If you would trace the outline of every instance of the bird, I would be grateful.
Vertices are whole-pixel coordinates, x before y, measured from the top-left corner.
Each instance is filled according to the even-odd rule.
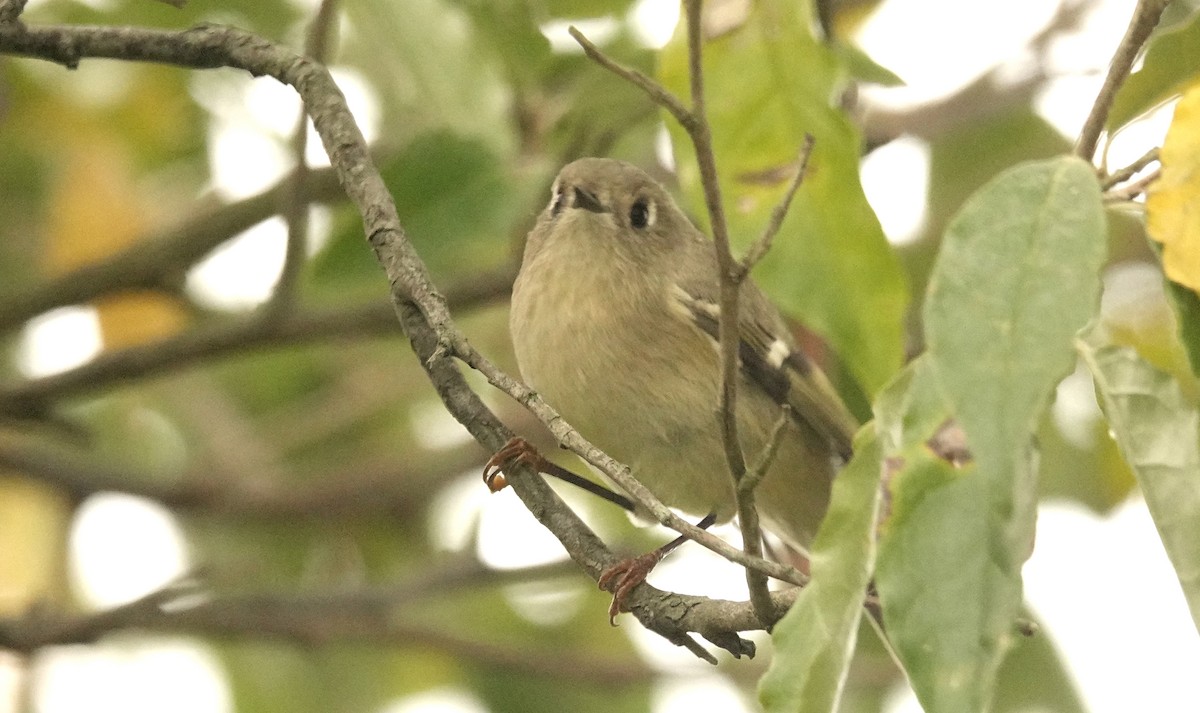
[[[706,517],[702,524],[728,521],[736,514],[735,485],[727,466],[720,419],[721,367],[718,333],[720,283],[714,243],[696,228],[660,183],[636,165],[610,158],[581,158],[563,167],[552,184],[551,199],[529,232],[512,294],[509,327],[521,378],[587,439],[622,464],[663,503],[682,512]],[[806,552],[827,509],[836,469],[851,456],[851,441],[858,424],[823,372],[799,348],[781,314],[751,278],[739,287],[737,431],[748,462],[765,449],[782,414],[787,413],[776,456],[757,489],[757,509],[764,526],[790,546]],[[624,594],[643,579],[650,568],[627,567],[606,573],[600,580],[618,578]],[[642,562],[651,567],[665,552]],[[623,604],[615,596],[610,616]],[[514,456],[510,448],[500,460]]]

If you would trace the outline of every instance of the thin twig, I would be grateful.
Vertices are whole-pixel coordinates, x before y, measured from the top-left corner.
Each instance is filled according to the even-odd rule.
[[[1159,155],[1160,149],[1155,146],[1129,165],[1110,174],[1101,181],[1101,188],[1106,191],[1121,183],[1130,179],[1151,163],[1159,160]]]
[[[762,537],[752,488],[742,491],[740,484],[746,473],[745,459],[738,432],[737,413],[737,390],[740,379],[740,290],[745,274],[732,254],[704,94],[702,0],[687,0],[685,4],[687,28],[689,79],[694,127],[686,127],[694,147],[714,242],[716,264],[720,290],[719,342],[721,357],[721,390],[720,399],[721,429],[728,470],[736,486],[736,498],[745,552],[752,557],[762,557]],[[764,628],[774,624],[766,578],[759,572],[747,570],[747,581],[751,601]]]
[[[787,214],[794,196],[803,182],[814,145],[814,136],[806,133],[804,142],[798,157],[798,167],[785,194],[773,210],[769,222],[762,235],[750,247],[741,262],[741,275],[746,275],[765,257]]]
[[[220,244],[275,214],[287,189],[287,179],[252,197],[195,212],[174,226],[144,234],[129,247],[99,262],[87,265],[38,285],[19,291],[12,291],[10,286],[0,297],[0,331],[16,327],[32,317],[58,307],[84,303],[106,294],[129,289],[167,289],[194,263]],[[327,203],[345,199],[334,170],[326,168],[312,171],[307,182],[307,201]]]
[[[738,354],[740,339],[739,279],[736,261],[732,254],[705,102],[702,57],[703,48],[702,7],[700,0],[687,0],[685,4],[687,28],[689,79],[694,125],[686,128],[693,143],[715,248],[715,257],[720,290],[719,305],[720,310],[719,329],[722,386],[719,405],[724,449],[729,471],[735,482],[740,481],[745,472],[745,461],[738,435],[737,412],[737,386],[740,378]]]
[[[688,26],[692,108],[688,109],[672,94],[653,80],[612,60],[577,30],[572,28],[572,35],[594,62],[636,85],[674,116],[688,133],[695,147],[713,234],[721,286],[720,340],[722,352],[722,390],[720,410],[725,450],[732,478],[739,482],[745,473],[745,464],[737,434],[736,405],[738,330],[738,265],[732,255],[718,182],[710,131],[705,117],[702,73],[700,3],[692,0],[686,4]],[[808,579],[792,567],[785,577],[761,565],[761,534],[746,539],[743,545],[758,552],[743,552],[729,546],[718,538],[683,521],[667,511],[655,511],[650,512],[662,523],[743,566],[751,562],[758,564],[757,571],[799,585],[806,583]],[[649,494],[636,480],[629,478],[626,470],[613,473],[602,467],[624,489],[634,488]],[[639,502],[643,501],[641,495],[630,491]]]
[[[753,491],[769,470],[774,461],[779,449],[786,426],[790,421],[792,417],[791,407],[785,403],[781,408],[780,414],[773,426],[767,442],[741,482],[738,484],[739,490]]]
[[[393,306],[387,302],[373,302],[349,308],[327,309],[293,313],[276,320],[265,320],[254,317],[198,327],[161,341],[103,353],[91,361],[69,370],[21,383],[0,385],[0,414],[21,418],[39,418],[44,416],[52,402],[189,367],[202,362],[263,349],[350,339],[400,335]],[[447,299],[458,309],[465,310],[490,303],[507,295],[514,278],[511,269],[506,268],[475,277],[447,290]]]
[[[25,7],[27,0],[0,0],[0,24],[6,24],[17,23]]]
[[[761,555],[761,534],[758,514],[755,504],[755,490],[775,459],[785,427],[791,416],[791,408],[784,404],[766,445],[754,464],[736,483],[735,495],[744,544],[748,554]],[[797,170],[784,195],[772,211],[770,220],[761,236],[751,247],[729,279],[737,284],[746,279],[752,269],[767,253],[786,216],[792,201],[805,176],[814,141],[812,134],[807,134],[798,158]],[[759,573],[747,569],[746,573],[750,599],[765,626],[773,624],[769,602],[769,592],[766,579]]]
[[[1157,25],[1162,14],[1170,0],[1139,0],[1129,25],[1112,59],[1107,75],[1081,131],[1075,147],[1075,154],[1087,161],[1093,161],[1098,141],[1118,90],[1128,77],[1132,66],[1146,40]]]
[[[1160,178],[1161,174],[1161,169],[1157,168],[1139,180],[1121,187],[1107,191],[1103,195],[1104,199],[1109,202],[1115,202],[1130,201],[1145,192],[1151,184]]]
[[[284,203],[281,211],[287,226],[287,234],[284,264],[270,300],[263,310],[264,318],[271,319],[293,308],[301,274],[306,262],[310,207],[307,185],[311,171],[306,159],[309,120],[307,110],[301,106],[292,138],[292,152],[295,166],[288,180],[289,185],[284,194]],[[305,53],[314,60],[325,64],[331,39],[334,34],[338,4],[337,0],[322,0],[310,25],[306,40]]]
[[[379,515],[402,519],[416,517],[446,476],[480,464],[479,450],[472,445],[440,454],[436,468],[412,463],[411,457],[385,464],[360,464],[327,472],[306,474],[303,485],[278,486],[254,473],[213,474],[208,468],[173,476],[105,464],[96,455],[57,443],[51,446],[0,436],[0,466],[22,478],[52,486],[76,502],[100,492],[120,492],[152,500],[175,510],[256,520],[286,518],[322,519]]]
[[[738,482],[735,494],[737,506],[739,525],[743,539],[743,547],[747,553],[756,556],[762,556],[762,538],[760,520],[756,506],[755,489],[770,467],[776,455],[787,423],[790,418],[790,409],[785,406],[775,424],[766,444],[753,465]],[[745,569],[750,601],[764,626],[770,628],[775,622],[777,615],[771,603],[767,579],[761,572]]]
[[[572,26],[567,30],[584,50],[586,55],[596,63],[642,90],[656,103],[664,108],[686,129],[691,130],[695,123],[695,117],[680,100],[660,84],[639,71],[624,66],[610,58],[601,51],[576,28]]]

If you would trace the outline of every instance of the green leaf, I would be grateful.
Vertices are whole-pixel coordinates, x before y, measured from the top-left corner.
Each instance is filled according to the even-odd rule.
[[[1068,157],[1023,164],[1000,175],[968,200],[948,228],[930,283],[924,313],[931,362],[955,415],[961,423],[984,477],[1000,490],[1009,490],[1007,466],[1021,460],[1055,383],[1074,366],[1073,336],[1095,312],[1099,291],[1099,272],[1106,255],[1105,219],[1094,168],[1078,158]]]
[[[968,200],[948,228],[930,282],[925,308],[928,353],[877,404],[881,433],[887,434],[885,456],[896,468],[890,482],[892,512],[882,528],[877,579],[887,629],[926,711],[980,710],[986,707],[1021,604],[1020,568],[1032,547],[1036,498],[1032,435],[1056,382],[1073,365],[1072,337],[1095,311],[1107,239],[1099,190],[1092,166],[1073,157],[1023,164],[1000,175]],[[949,414],[965,432],[974,460],[959,469],[929,448],[925,442]]]
[[[884,454],[898,454],[909,446],[927,441],[949,417],[949,407],[939,390],[932,387],[933,381],[930,359],[927,355],[922,355],[910,362],[877,397],[873,410],[876,418],[876,426],[884,445]]]
[[[1020,566],[1013,567],[1014,556],[995,544],[1002,539],[998,531],[1025,524],[1032,509],[1032,497],[1006,515],[996,510],[990,486],[973,463],[959,468],[933,452],[926,444],[946,418],[948,406],[940,392],[929,356],[916,359],[880,396],[875,407],[888,471],[886,501],[891,509],[882,523],[875,583],[882,602],[885,629],[923,707],[929,713],[985,710],[991,697],[998,670],[1010,641],[1021,598]],[[1031,471],[1025,469],[1022,482],[1030,481]]]
[[[1105,126],[1111,133],[1177,94],[1200,77],[1200,12],[1196,12],[1187,21],[1155,34],[1148,45],[1141,68],[1130,76],[1118,91]]]
[[[1200,295],[1184,286],[1170,280],[1165,280],[1167,297],[1173,306],[1179,326],[1179,335],[1183,346],[1187,354],[1193,374],[1200,378]]]
[[[772,632],[776,651],[770,667],[760,682],[759,696],[766,712],[799,711],[836,711],[852,655],[875,556],[875,525],[880,503],[879,482],[881,451],[872,425],[861,429],[854,442],[854,458],[835,480],[830,508],[811,550],[812,579],[793,606]]]
[[[1026,610],[1022,615],[1037,624],[1041,630],[1036,635],[1017,637],[1015,643],[1000,667],[992,711],[996,713],[1028,713],[1032,711],[1052,711],[1056,713],[1087,713],[1071,674],[1049,632]]]
[[[831,48],[840,62],[848,71],[850,76],[864,83],[875,84],[885,87],[896,87],[905,85],[903,79],[890,70],[878,63],[858,47],[845,42],[832,41]]]
[[[834,105],[848,72],[834,52],[814,37],[810,2],[767,1],[754,3],[745,20],[704,43],[704,65],[707,107],[731,239],[742,247],[759,237],[793,176],[806,132],[816,137],[809,170],[771,251],[755,272],[756,278],[784,308],[825,336],[869,394],[876,392],[901,365],[904,315],[909,297],[901,268],[863,194],[858,172],[862,139],[856,127]],[[679,176],[689,210],[707,229],[707,217],[692,145],[683,130],[668,116]],[[686,101],[689,87],[684,23],[660,55],[659,74],[665,86]]]
[[[1101,329],[1093,329],[1077,341],[1078,350],[1091,372],[1106,416],[1123,455],[1134,471],[1167,553],[1178,575],[1194,621],[1200,630],[1200,516],[1200,415],[1195,405],[1187,402],[1175,380],[1142,360],[1132,348],[1111,344]]]

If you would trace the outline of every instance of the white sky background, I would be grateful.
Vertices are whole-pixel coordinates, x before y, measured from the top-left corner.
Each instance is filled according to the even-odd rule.
[[[1025,570],[1027,599],[1061,650],[1092,713],[1200,711],[1200,639],[1143,503],[1136,497],[1105,518],[1074,505],[1048,503],[1041,507],[1037,547]],[[899,108],[950,93],[1002,61],[1019,71],[1022,47],[1054,12],[1054,0],[889,0],[860,33],[865,50],[908,82],[905,88],[865,91],[868,99]],[[186,640],[163,639],[51,652],[39,666],[33,689],[41,713],[83,710],[224,712],[230,709],[229,694],[216,662],[203,646]],[[82,509],[71,540],[76,576],[85,595],[95,606],[111,606],[154,589],[182,574],[189,566],[186,544],[167,511],[133,497],[97,496]],[[294,128],[298,107],[294,94],[265,79],[214,84],[208,74],[196,73],[194,96],[216,116],[209,136],[215,190],[230,198],[250,195],[274,183],[287,169],[286,138]],[[1081,33],[1062,40],[1052,51],[1052,70],[1063,73],[1037,101],[1040,113],[1068,137],[1078,131],[1134,4],[1128,0],[1096,0]],[[247,309],[267,298],[282,262],[283,223],[267,222],[219,250],[189,276],[189,290],[217,309]],[[480,521],[481,557],[496,567],[511,567],[560,558],[561,548],[509,494],[488,497],[474,477],[446,504],[441,523]],[[863,183],[891,241],[901,244],[921,230],[929,150],[919,139],[903,138],[872,154],[863,166]],[[655,713],[754,710],[720,675],[632,624],[622,627],[654,665],[682,674],[663,683],[655,696]],[[87,308],[66,308],[40,318],[27,328],[21,366],[34,377],[62,370],[92,358],[100,346],[93,316]],[[727,597],[745,597],[740,571],[700,547],[684,547],[652,576],[658,586]],[[483,705],[461,690],[439,689],[388,706],[385,713],[480,713]],[[1164,111],[1121,136],[1110,152],[1111,165],[1123,165],[1161,141],[1170,112]],[[652,47],[665,42],[678,11],[676,0],[640,0],[633,13],[647,27],[643,40]],[[380,109],[368,85],[350,71],[336,74],[369,139],[378,131]],[[1056,418],[1096,418],[1090,385],[1069,381],[1061,391]],[[550,610],[571,612],[574,596],[568,592],[547,608],[543,593],[517,589],[511,592],[512,602],[532,616]],[[12,698],[13,662],[0,657],[0,711]],[[561,51],[575,51],[562,25],[543,29]],[[909,692],[897,690],[891,713],[919,711]],[[453,536],[471,529],[446,527],[434,534],[448,547],[463,546]],[[712,591],[713,571],[729,568],[729,591]],[[324,164],[317,140],[310,136],[310,162]],[[313,239],[319,241],[328,228],[318,214]],[[593,26],[588,34],[602,37],[604,26]]]

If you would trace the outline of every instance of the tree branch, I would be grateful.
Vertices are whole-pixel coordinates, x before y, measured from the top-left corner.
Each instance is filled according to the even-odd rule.
[[[1150,164],[1159,160],[1160,148],[1154,147],[1127,166],[1111,173],[1101,181],[1101,188],[1106,191],[1125,181],[1130,179]]]
[[[293,310],[300,278],[307,259],[307,243],[309,224],[309,203],[307,185],[311,172],[306,156],[308,141],[308,115],[305,109],[301,107],[291,142],[292,153],[295,166],[289,178],[282,211],[287,227],[286,247],[284,264],[270,300],[264,307],[264,318],[272,319]],[[322,0],[308,30],[305,46],[305,53],[315,61],[325,63],[331,38],[335,31],[338,4],[337,0]]]
[[[171,275],[181,275],[190,266],[220,244],[277,213],[287,190],[286,180],[253,197],[200,211],[174,227],[143,236],[132,245],[100,262],[85,266],[33,288],[0,296],[0,331],[11,329],[46,311],[67,305],[85,303],[102,295],[123,290],[170,287]],[[312,170],[307,183],[306,201],[330,202],[344,196],[333,169]]]
[[[36,607],[21,617],[0,619],[0,648],[20,653],[32,653],[49,646],[93,643],[111,633],[133,631],[176,633],[232,638],[277,638],[313,647],[348,641],[397,646],[432,646],[474,660],[523,672],[611,683],[643,679],[649,675],[640,665],[600,664],[593,660],[575,660],[568,652],[515,650],[469,639],[415,621],[415,617],[404,615],[414,601],[432,593],[427,582],[418,581],[384,588],[325,591],[289,595],[255,593],[236,595],[217,595],[191,583],[177,583],[127,604],[95,613],[69,614]],[[704,631],[719,639],[730,629],[753,627],[753,612],[747,603],[666,594],[648,587],[658,596],[674,601],[676,632]],[[468,566],[464,572],[450,570],[439,575],[439,582],[448,576],[465,583],[509,576]],[[793,602],[796,590],[773,595],[773,605],[783,610]],[[540,576],[555,575],[558,566],[543,567]],[[445,586],[437,586],[438,595],[445,596]]]
[[[1128,77],[1133,64],[1146,40],[1157,25],[1162,14],[1170,0],[1138,0],[1133,16],[1111,62],[1107,75],[1081,131],[1074,152],[1084,160],[1093,161],[1098,141],[1118,90]]]
[[[173,477],[158,473],[140,473],[127,468],[97,463],[94,455],[74,452],[60,445],[42,446],[0,436],[0,466],[16,475],[60,489],[76,501],[101,492],[119,492],[150,499],[178,511],[198,511],[205,514],[259,519],[274,518],[387,517],[415,517],[446,476],[480,464],[479,452],[473,445],[440,454],[437,468],[415,466],[399,453],[399,464],[358,465],[304,479],[306,484],[279,484],[244,473],[214,474],[208,471],[183,473]]]
[[[634,70],[624,67],[604,54],[573,27],[570,33],[583,47],[589,57],[605,68],[637,86],[675,117],[688,134],[694,146],[713,237],[720,291],[719,337],[722,385],[719,407],[723,444],[729,471],[736,484],[739,518],[743,531],[743,548],[750,562],[762,559],[761,538],[752,487],[740,487],[746,475],[746,464],[738,433],[736,414],[737,387],[740,377],[738,353],[740,346],[740,288],[754,264],[762,258],[783,221],[792,198],[802,181],[811,147],[811,137],[801,154],[797,173],[759,241],[751,249],[743,262],[736,261],[732,253],[716,166],[715,153],[705,107],[702,54],[703,37],[701,0],[685,0],[690,89],[692,105],[690,109],[662,86]],[[762,567],[747,567],[747,579],[751,592],[751,600],[757,604],[763,625],[767,626],[778,617],[765,605],[769,598],[765,574],[770,574]],[[807,579],[801,576],[785,580],[801,586]]]
[[[215,597],[196,586],[174,585],[122,606],[91,614],[71,614],[35,609],[22,617],[0,620],[0,647],[20,653],[32,653],[49,646],[93,643],[110,633],[128,631],[158,632],[228,638],[277,638],[311,647],[349,641],[381,645],[431,648],[488,666],[515,673],[551,677],[604,686],[623,685],[648,681],[652,675],[643,665],[621,661],[584,660],[571,652],[551,648],[507,647],[470,638],[421,622],[404,613],[411,594],[404,587],[381,591],[336,591],[295,595],[251,594]]]
[[[17,23],[28,0],[0,0],[0,24]]]
[[[91,361],[73,369],[26,382],[0,386],[0,415],[21,419],[44,417],[54,401],[95,391],[189,367],[205,361],[263,349],[340,340],[399,335],[399,330],[392,304],[383,301],[349,308],[315,310],[288,314],[272,320],[256,316],[194,328],[180,335],[156,342],[103,353]],[[448,291],[448,298],[457,309],[470,309],[506,296],[511,288],[513,272],[506,268],[477,276]]]
[[[197,68],[231,67],[245,70],[256,76],[269,75],[298,90],[342,185],[361,214],[364,231],[390,281],[393,306],[421,362],[447,408],[487,450],[497,451],[512,435],[469,387],[450,357],[454,354],[484,375],[488,381],[522,403],[551,429],[559,441],[597,466],[624,487],[660,521],[741,564],[765,569],[789,581],[800,581],[801,575],[791,568],[751,557],[682,521],[628,475],[628,471],[586,441],[534,393],[502,372],[476,351],[452,321],[445,298],[433,287],[428,272],[401,227],[396,209],[341,93],[323,66],[255,35],[233,28],[207,25],[180,32],[114,27],[27,27],[3,24],[0,28],[0,52],[43,58],[74,68],[86,56],[164,63]],[[617,559],[537,475],[519,466],[510,473],[509,481],[530,512],[560,540],[571,555],[594,579]],[[679,608],[689,609],[686,599],[672,594],[655,601],[650,586],[642,584],[629,599],[642,624],[678,643]],[[736,652],[745,652],[745,644],[730,630],[704,630],[709,639]]]
[[[791,203],[805,177],[814,144],[814,137],[810,134],[806,134],[804,143],[797,159],[797,169],[785,193],[773,210],[768,224],[758,239],[752,244],[743,258],[739,267],[739,272],[743,279],[768,252],[790,208]]]

